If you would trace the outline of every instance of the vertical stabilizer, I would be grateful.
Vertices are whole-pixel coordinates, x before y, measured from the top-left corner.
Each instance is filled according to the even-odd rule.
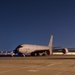
[[[49,43],[48,47],[49,45],[49,50],[51,56],[52,54],[52,47],[53,39],[53,35],[51,35]]]

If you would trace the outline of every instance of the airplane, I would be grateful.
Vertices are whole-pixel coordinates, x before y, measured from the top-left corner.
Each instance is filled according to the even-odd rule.
[[[22,44],[16,47],[16,48],[13,52],[12,56],[17,55],[26,57],[24,56],[26,55],[36,56],[43,55],[47,55],[60,54],[65,54],[63,55],[70,53],[68,49],[69,48],[64,48],[52,47],[53,39],[53,35],[51,35],[50,40],[48,46],[37,45],[29,44]]]
[[[13,56],[11,57],[16,56],[24,56],[25,57],[27,55],[35,56],[44,55],[56,55],[57,53],[57,55],[61,54],[68,55],[66,54],[75,55],[75,48],[64,48],[56,47],[52,47],[53,40],[53,36],[52,34],[50,38],[49,45],[47,46],[38,45],[28,44],[22,44],[16,47],[16,49],[10,52],[5,51],[7,52],[0,52],[0,56]]]
[[[27,44],[22,44],[16,47],[16,49],[12,52],[15,53],[11,56],[14,56],[14,54],[18,54],[20,56],[24,56],[25,58],[25,55],[30,54],[32,56],[46,55],[52,55],[52,47],[53,39],[53,35],[51,35],[50,40],[48,46],[39,45]]]

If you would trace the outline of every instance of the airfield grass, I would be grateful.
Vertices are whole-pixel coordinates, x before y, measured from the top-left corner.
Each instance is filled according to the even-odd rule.
[[[0,57],[0,75],[75,75],[75,56],[43,56],[41,57]]]

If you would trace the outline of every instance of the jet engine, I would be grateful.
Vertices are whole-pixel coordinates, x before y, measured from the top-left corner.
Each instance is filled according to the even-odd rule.
[[[64,55],[65,54],[68,53],[68,49],[66,48],[65,47],[62,51]]]

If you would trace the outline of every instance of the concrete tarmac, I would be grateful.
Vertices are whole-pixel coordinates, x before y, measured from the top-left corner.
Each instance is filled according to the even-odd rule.
[[[0,57],[0,75],[75,75],[75,56],[70,56],[66,55],[68,56],[64,55],[66,56],[62,55],[57,55],[59,56],[55,55],[53,56],[45,56],[31,57]]]

